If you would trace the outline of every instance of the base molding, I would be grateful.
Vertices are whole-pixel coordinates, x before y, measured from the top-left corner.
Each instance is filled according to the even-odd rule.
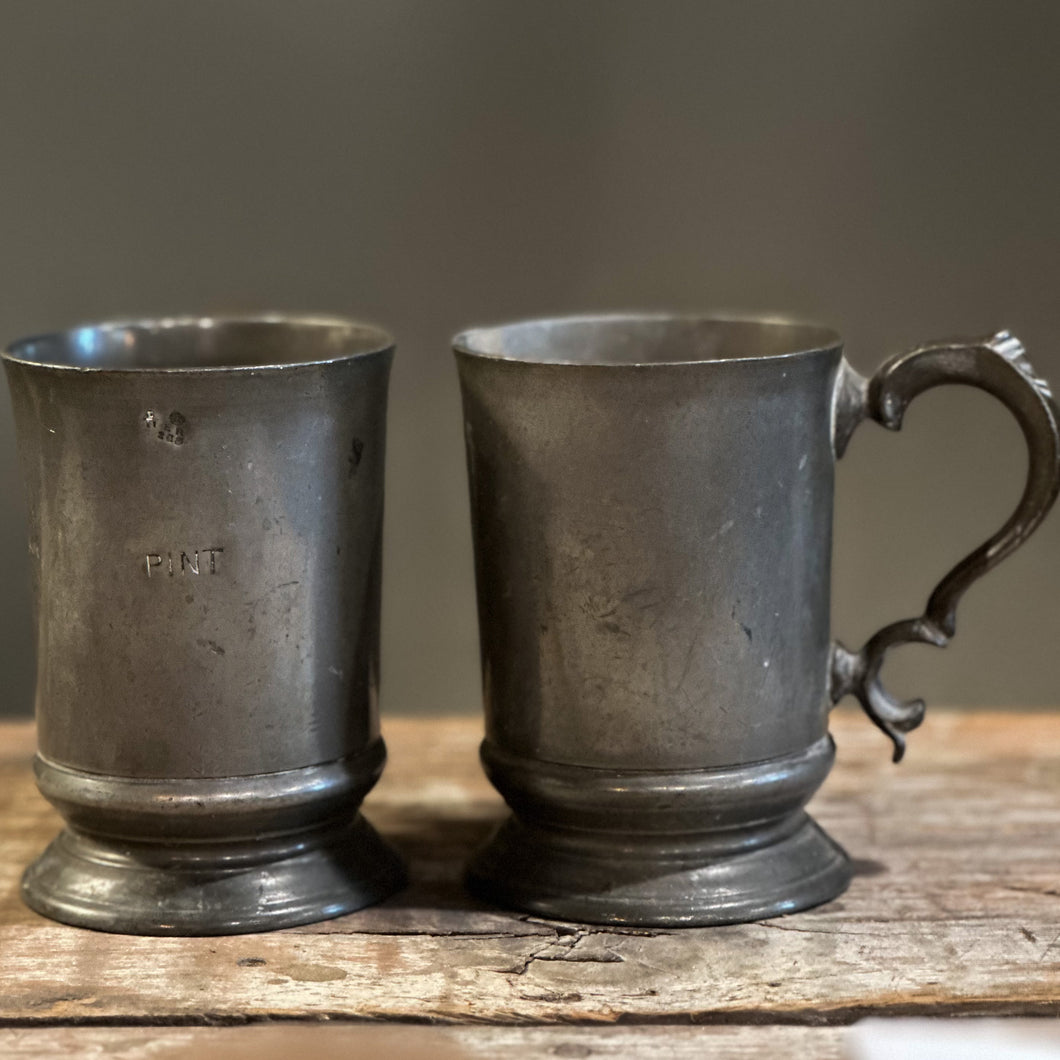
[[[381,900],[406,884],[403,863],[358,811],[362,800],[383,769],[386,748],[379,739],[359,754],[335,761],[284,772],[222,778],[131,778],[91,774],[38,756],[35,766],[40,791],[65,817],[66,827],[22,876],[23,901],[39,913],[68,924],[112,932],[151,935],[199,936],[261,931],[304,924],[348,913]]]
[[[823,903],[843,893],[851,880],[849,857],[806,813],[799,811],[790,834],[748,852],[705,859],[693,852],[684,858],[675,850],[664,860],[652,849],[646,853],[630,843],[616,843],[609,851],[598,845],[591,853],[579,852],[542,830],[530,828],[513,817],[508,819],[471,864],[466,883],[474,895],[492,903],[554,919],[639,927],[707,926],[744,922],[790,913]]]
[[[295,926],[345,914],[384,899],[404,884],[406,875],[398,857],[359,814],[347,824],[297,836],[240,843],[233,848],[221,843],[175,845],[139,844],[88,836],[66,828],[27,870],[22,879],[22,898],[36,912],[67,924],[111,932],[144,935],[199,936],[255,932]]]
[[[486,771],[513,811],[471,863],[467,877],[468,889],[486,901],[552,918],[629,926],[668,927],[736,923],[793,912],[832,900],[848,886],[852,872],[848,856],[802,809],[826,777],[834,757],[834,745],[827,735],[801,752],[762,762],[705,770],[659,771],[612,770],[521,759],[483,743],[482,758]]]

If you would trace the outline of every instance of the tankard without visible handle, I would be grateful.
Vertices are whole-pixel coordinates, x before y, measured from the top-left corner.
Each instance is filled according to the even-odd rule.
[[[377,702],[385,418],[392,339],[377,328],[342,320],[296,317],[181,319],[101,325],[19,341],[4,353],[28,498],[30,550],[38,619],[37,784],[66,819],[66,827],[23,877],[23,897],[38,912],[68,923],[110,931],[178,935],[220,934],[289,926],[349,912],[391,894],[405,879],[400,861],[357,810],[384,766]]]
[[[944,646],[954,633],[956,605],[969,585],[1015,549],[1037,527],[1058,494],[1060,463],[1057,408],[1012,335],[932,343],[894,358],[867,381],[846,363],[837,333],[808,325],[639,314],[542,320],[468,331],[454,340],[463,397],[473,526],[486,720],[484,768],[514,812],[470,865],[468,886],[487,900],[547,916],[628,925],[702,925],[751,920],[806,908],[837,896],[850,882],[850,859],[802,809],[830,771],[835,749],[826,727],[832,704],[851,694],[893,742],[896,762],[925,711],[922,701],[900,702],[880,684],[880,667],[891,648],[912,641]],[[897,430],[913,397],[944,382],[973,385],[998,397],[1016,417],[1030,450],[1027,486],[1009,522],[940,581],[921,616],[887,626],[856,652],[830,640],[829,614],[834,462],[865,418]]]

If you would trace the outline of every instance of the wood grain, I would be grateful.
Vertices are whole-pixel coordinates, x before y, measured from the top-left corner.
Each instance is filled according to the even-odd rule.
[[[429,1027],[387,1024],[263,1025],[223,1028],[181,1027],[121,1028],[71,1027],[40,1029],[0,1029],[0,1054],[7,1060],[52,1060],[56,1056],[137,1060],[283,1060],[301,1056],[319,1060],[352,1060],[363,1057],[388,1057],[394,1060],[491,1060],[508,1056],[524,1060],[628,1060],[631,1056],[669,1060],[761,1060],[766,1057],[802,1057],[811,1060],[839,1060],[844,1028],[719,1026],[705,1027],[587,1027],[467,1026]]]
[[[318,925],[271,934],[210,939],[152,939],[98,934],[50,923],[23,907],[16,892],[20,871],[59,827],[57,815],[35,794],[29,769],[34,737],[26,725],[0,726],[0,1025],[27,1030],[47,1024],[234,1024],[259,1020],[372,1020],[499,1025],[622,1024],[621,1033],[667,1025],[715,1024],[719,1034],[742,1025],[838,1025],[868,1014],[945,1014],[1060,1015],[1060,716],[1049,714],[964,714],[936,710],[913,739],[906,763],[893,768],[884,739],[857,713],[837,712],[833,719],[839,762],[811,810],[856,859],[858,873],[847,895],[817,910],[761,923],[720,928],[636,932],[554,923],[488,908],[466,897],[458,882],[465,858],[502,816],[503,808],[477,766],[478,719],[392,720],[386,725],[391,764],[365,810],[409,859],[414,886],[379,907]]]

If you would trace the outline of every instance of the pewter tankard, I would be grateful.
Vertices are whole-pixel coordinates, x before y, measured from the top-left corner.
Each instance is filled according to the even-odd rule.
[[[376,706],[386,394],[394,343],[378,328],[341,320],[271,317],[227,320],[188,319],[109,324],[18,341],[4,353],[27,492],[38,639],[36,774],[41,792],[64,814],[66,828],[24,875],[23,897],[36,911],[68,923],[117,932],[192,935],[255,931],[332,917],[381,899],[403,883],[401,863],[357,811],[384,764]]]
[[[840,337],[827,328],[661,315],[542,320],[466,332],[454,340],[463,397],[475,551],[486,723],[481,759],[514,813],[470,865],[469,886],[487,900],[549,916],[593,922],[672,926],[745,921],[800,910],[837,896],[850,880],[850,860],[802,809],[829,772],[835,750],[826,725],[832,704],[851,693],[894,743],[896,761],[924,709],[922,701],[900,703],[884,690],[877,675],[888,649],[911,640],[942,646],[953,635],[956,604],[970,583],[1005,557],[1034,530],[1056,497],[1060,475],[1057,411],[1017,341],[1008,334],[925,346],[889,361],[868,381],[844,361]],[[855,652],[830,641],[829,614],[834,464],[856,426],[866,417],[895,430],[915,395],[945,382],[982,387],[1010,407],[1031,450],[1028,478],[1018,509],[1002,529],[943,578],[920,617],[888,626]]]

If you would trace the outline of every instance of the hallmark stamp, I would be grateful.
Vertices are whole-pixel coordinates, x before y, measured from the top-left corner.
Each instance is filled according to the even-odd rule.
[[[186,551],[182,550],[178,552],[169,551],[145,554],[145,567],[148,578],[161,575],[175,576],[198,575],[205,573],[212,575],[218,572],[218,556],[224,552],[223,546]]]
[[[172,412],[167,416],[153,410],[149,410],[144,413],[142,420],[144,428],[153,433],[159,440],[175,446],[182,446],[186,440],[187,418],[178,411]]]

